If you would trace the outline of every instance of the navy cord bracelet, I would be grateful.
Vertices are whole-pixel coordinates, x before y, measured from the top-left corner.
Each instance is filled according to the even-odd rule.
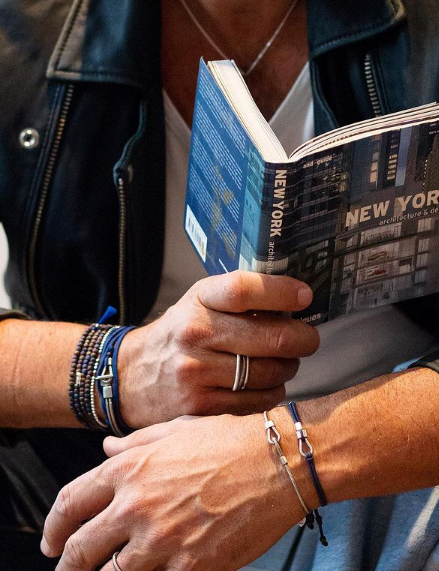
[[[121,343],[127,333],[136,328],[133,326],[128,327],[122,327],[122,333],[118,336],[114,346],[112,362],[113,362],[113,401],[114,409],[116,420],[119,426],[127,433],[133,431],[125,423],[120,413],[119,395],[118,384],[118,370],[117,363],[118,355]]]
[[[320,505],[323,507],[328,504],[327,499],[318,477],[314,462],[313,449],[307,437],[307,431],[302,426],[295,402],[291,401],[288,406],[291,415],[295,424],[297,438],[298,440],[299,452],[306,461],[318,496]],[[322,519],[317,509],[315,509],[314,512],[315,518],[320,534],[320,540],[323,546],[327,546],[328,544],[323,532],[322,523]]]
[[[102,349],[102,354],[97,371],[96,378],[98,390],[102,408],[104,412],[107,425],[110,427],[117,436],[123,436],[131,431],[128,426],[124,423],[120,413],[119,402],[117,361],[119,349],[122,341],[126,334],[136,327],[116,327],[111,330]]]

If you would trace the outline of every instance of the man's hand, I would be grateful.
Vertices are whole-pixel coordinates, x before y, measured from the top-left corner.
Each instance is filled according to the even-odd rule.
[[[91,571],[104,562],[103,571],[112,571],[111,555],[119,549],[118,563],[122,569],[132,571],[233,571],[257,558],[303,516],[293,489],[266,439],[262,414],[245,417],[224,416],[190,421],[174,421],[174,428],[180,424],[184,429],[161,439],[167,431],[155,432],[153,427],[140,431],[150,444],[136,447],[121,453],[74,481],[61,491],[46,521],[42,550],[48,556],[63,554],[56,571]]]
[[[196,415],[255,412],[270,408],[284,397],[284,383],[295,375],[301,357],[312,354],[318,348],[319,338],[316,328],[272,312],[291,312],[305,308],[311,302],[312,292],[304,283],[285,276],[270,276],[240,271],[208,278],[197,283],[157,321],[130,332],[122,342],[118,362],[121,413],[126,423],[133,427],[143,427],[187,414]],[[79,426],[69,406],[67,383],[72,357],[85,326],[80,324],[27,321],[8,319],[0,323],[0,353],[6,357],[0,360],[0,424],[6,427]],[[250,357],[249,377],[246,390],[237,392],[231,390],[235,376],[237,353]]]
[[[118,561],[121,568],[128,571],[234,571],[259,556],[304,515],[294,491],[275,452],[267,441],[261,414],[244,417],[223,416],[190,420],[180,419],[158,427],[149,427],[119,441],[108,439],[104,447],[112,457],[99,467],[77,479],[62,490],[46,521],[42,549],[49,557],[63,554],[57,571],[93,571],[96,566],[109,560],[116,550],[121,550]],[[402,373],[387,375],[325,397],[299,403],[301,420],[313,445],[317,471],[329,502],[395,493],[438,484],[439,438],[437,427],[437,404],[439,400],[439,375],[428,369],[414,369]],[[306,464],[299,456],[294,424],[285,406],[269,411],[281,435],[283,449],[302,495],[311,509],[319,503]],[[103,571],[112,571],[112,563],[106,563]],[[428,442],[428,454],[415,452],[424,448]],[[331,529],[325,532],[331,543]]]
[[[199,415],[228,413],[243,414],[271,408],[284,398],[284,383],[294,376],[299,364],[298,358],[313,354],[318,347],[319,337],[316,328],[272,312],[290,312],[303,309],[311,303],[312,293],[309,287],[303,283],[285,276],[270,276],[247,272],[238,271],[229,274],[210,277],[198,282],[158,320],[128,334],[121,347],[119,360],[121,413],[127,424],[133,427],[142,427],[186,414]],[[236,366],[236,354],[250,356],[250,371],[246,391],[232,392]]]

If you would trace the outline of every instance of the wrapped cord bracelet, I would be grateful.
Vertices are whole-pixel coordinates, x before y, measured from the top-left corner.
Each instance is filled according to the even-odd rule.
[[[124,327],[104,324],[105,320],[109,319],[118,312],[110,305],[98,323],[90,325],[83,333],[78,343],[72,359],[69,377],[69,396],[70,406],[77,420],[87,427],[93,429],[110,430],[118,436],[123,436],[132,431],[124,422],[120,413],[119,404],[117,360],[120,346],[125,335],[136,327]],[[105,422],[100,419],[96,411],[94,391],[97,387],[105,418]]]

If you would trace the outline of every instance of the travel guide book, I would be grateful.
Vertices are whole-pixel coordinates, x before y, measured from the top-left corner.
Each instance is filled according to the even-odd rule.
[[[289,157],[255,104],[236,65],[231,61],[210,62],[207,66],[202,59],[200,66],[192,132],[184,228],[209,275],[241,269],[270,274],[285,274],[303,280],[314,290],[314,301],[307,310],[295,314],[296,318],[315,324],[352,312],[439,292],[439,105],[432,104],[342,127],[314,138],[297,148]]]

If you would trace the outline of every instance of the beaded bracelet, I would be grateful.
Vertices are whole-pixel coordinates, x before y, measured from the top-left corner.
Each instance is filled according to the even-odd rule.
[[[69,376],[69,402],[76,419],[87,428],[106,430],[111,430],[118,436],[122,436],[130,432],[129,427],[124,423],[119,410],[117,359],[120,346],[125,335],[134,328],[108,325],[100,323],[94,323],[83,332],[73,356]],[[95,386],[100,394],[105,422],[98,417],[95,405]],[[104,317],[109,317],[114,310],[109,308]]]
[[[111,333],[114,328],[110,328],[105,334],[101,342],[99,349],[99,357],[96,361],[94,366],[90,389],[90,405],[91,413],[96,423],[100,428],[104,430],[108,429],[108,424],[100,419],[96,411],[95,400],[95,395],[96,377],[104,346],[108,337]]]
[[[313,448],[308,439],[307,431],[302,427],[296,405],[292,400],[288,405],[289,410],[295,424],[299,453],[304,458],[307,463],[313,483],[315,487],[320,504],[322,507],[328,504],[327,499],[318,477],[314,461]],[[320,542],[326,547],[328,544],[323,532],[322,519],[317,509],[314,510],[315,519],[320,532]]]
[[[102,428],[97,422],[91,411],[90,405],[91,393],[94,365],[99,356],[99,348],[105,333],[113,327],[109,325],[93,324],[84,331],[79,341],[76,349],[72,358],[69,376],[69,391],[68,389],[70,407],[78,421],[88,428]]]

